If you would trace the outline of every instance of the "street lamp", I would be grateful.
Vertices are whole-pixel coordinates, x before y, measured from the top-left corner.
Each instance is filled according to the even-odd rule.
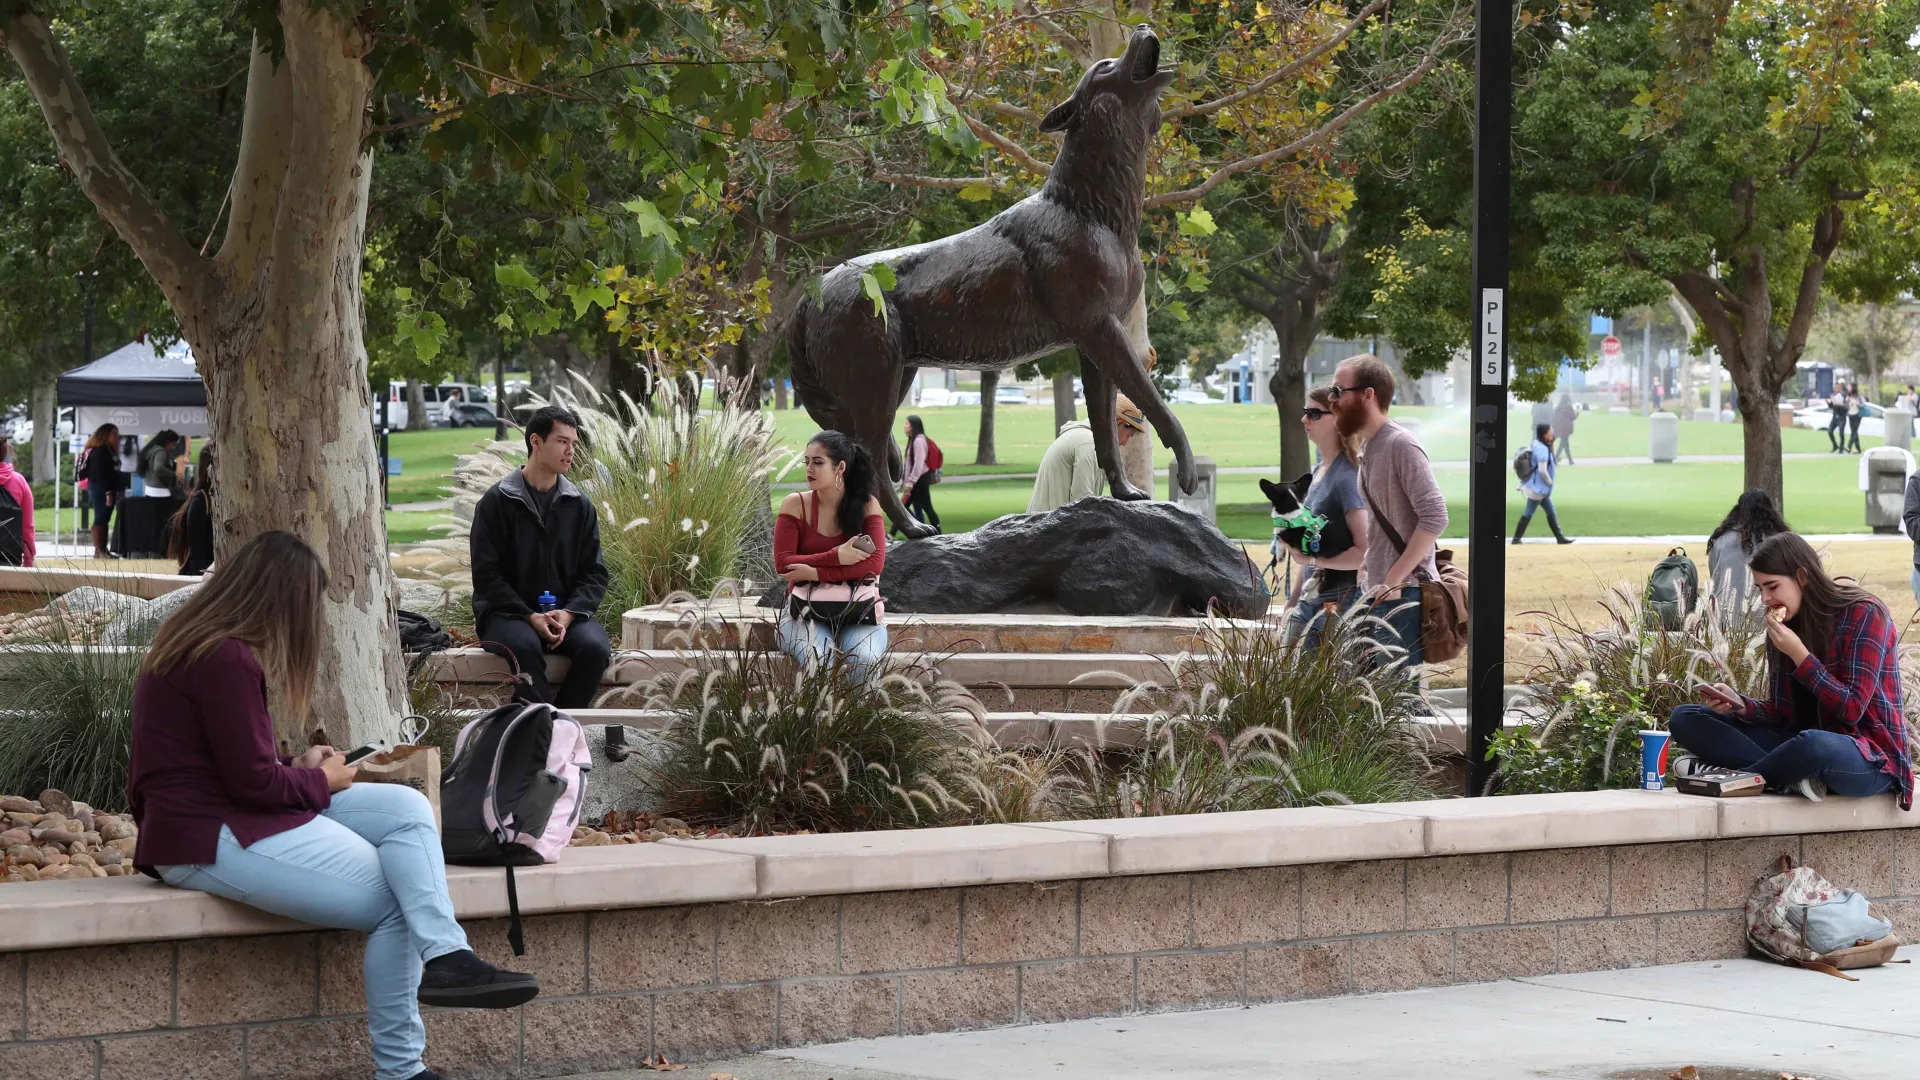
[[[1486,756],[1493,735],[1501,730],[1504,718],[1507,424],[1509,372],[1507,342],[1511,176],[1513,0],[1476,0],[1476,73],[1473,248],[1474,355],[1468,562],[1470,583],[1467,691],[1470,796],[1484,791],[1493,769]]]

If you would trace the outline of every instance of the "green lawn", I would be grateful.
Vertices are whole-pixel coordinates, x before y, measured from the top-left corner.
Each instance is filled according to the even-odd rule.
[[[917,410],[944,454],[949,475],[1033,471],[1054,437],[1052,405],[1000,406],[995,411],[998,466],[975,466],[980,408],[955,406]],[[1173,407],[1198,455],[1211,456],[1220,467],[1278,466],[1278,415],[1272,406],[1178,404]],[[1576,457],[1644,456],[1648,452],[1650,423],[1645,417],[1590,413],[1580,418],[1573,438]],[[1467,415],[1461,411],[1420,408],[1394,409],[1396,419],[1418,422],[1421,438],[1437,461],[1467,459]],[[1683,455],[1740,454],[1743,446],[1740,424],[1681,423],[1680,449]],[[817,428],[803,410],[774,412],[778,438],[796,452]],[[1783,449],[1789,453],[1826,451],[1829,446],[1825,433],[1798,429],[1783,432]],[[1531,437],[1530,411],[1522,409],[1510,417],[1509,442],[1516,447]],[[1163,467],[1170,454],[1156,444],[1156,463]]]
[[[1570,534],[1597,536],[1626,535],[1703,534],[1712,530],[1741,491],[1741,465],[1730,463],[1564,467],[1554,498],[1564,527]],[[1857,490],[1857,457],[1786,461],[1785,470],[1789,522],[1807,533],[1865,532],[1862,495]],[[1023,511],[1032,486],[1029,480],[998,480],[936,486],[933,499],[947,531],[968,530],[999,516]],[[1257,487],[1258,476],[1241,474],[1219,478],[1220,525],[1232,537],[1261,539],[1270,535],[1269,512]],[[1437,474],[1449,504],[1451,521],[1447,536],[1466,536],[1468,470],[1442,467]],[[1509,521],[1518,520],[1524,497],[1510,488],[1508,495]],[[1529,535],[1548,536],[1544,519],[1537,514]]]
[[[419,432],[397,432],[390,436],[389,455],[402,461],[401,475],[389,477],[389,503],[398,504],[443,499],[458,455],[467,453],[491,439],[492,430],[483,428],[435,429]]]

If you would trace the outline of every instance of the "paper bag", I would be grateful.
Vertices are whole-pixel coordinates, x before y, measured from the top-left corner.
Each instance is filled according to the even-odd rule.
[[[402,784],[412,787],[426,796],[433,809],[437,829],[441,827],[441,800],[440,795],[441,769],[439,748],[432,746],[401,745],[385,752],[373,754],[359,762],[356,782]]]

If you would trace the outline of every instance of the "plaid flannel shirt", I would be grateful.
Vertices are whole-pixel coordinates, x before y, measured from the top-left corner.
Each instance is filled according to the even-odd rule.
[[[1849,606],[1837,617],[1825,658],[1810,654],[1795,669],[1775,664],[1770,702],[1747,699],[1748,721],[1756,725],[1804,730],[1817,728],[1851,736],[1868,762],[1897,781],[1901,809],[1911,809],[1914,783],[1904,715],[1896,634],[1888,609],[1877,601],[1860,601]],[[1819,704],[1817,717],[1794,716],[1793,679],[1811,690]]]

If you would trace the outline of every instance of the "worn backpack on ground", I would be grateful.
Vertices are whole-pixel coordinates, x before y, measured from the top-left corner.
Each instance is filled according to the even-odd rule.
[[[1646,588],[1645,598],[1648,608],[1656,616],[1661,627],[1669,631],[1678,631],[1684,627],[1686,617],[1694,608],[1698,599],[1699,583],[1697,566],[1682,547],[1676,547],[1651,571]]]
[[[1757,882],[1746,905],[1747,940],[1754,950],[1781,963],[1809,968],[1852,981],[1859,981],[1843,970],[1883,965],[1892,959],[1901,943],[1883,912],[1857,892],[1835,886],[1808,866],[1794,866],[1791,857],[1780,856],[1778,872]]]
[[[570,842],[582,804],[591,757],[584,730],[577,720],[546,703],[512,703],[495,708],[463,727],[441,779],[442,841],[447,864],[506,867],[510,922],[509,938],[517,956],[525,952],[513,868],[554,862]]]
[[[398,629],[404,652],[408,654],[423,654],[452,648],[454,643],[452,636],[446,631],[440,622],[428,616],[402,609],[397,612]]]
[[[24,533],[25,517],[22,506],[4,486],[0,486],[0,565],[17,566],[24,565],[26,547]]]
[[[1512,467],[1517,478],[1521,483],[1525,483],[1532,478],[1536,470],[1536,466],[1531,443],[1518,453],[1513,460]]]

